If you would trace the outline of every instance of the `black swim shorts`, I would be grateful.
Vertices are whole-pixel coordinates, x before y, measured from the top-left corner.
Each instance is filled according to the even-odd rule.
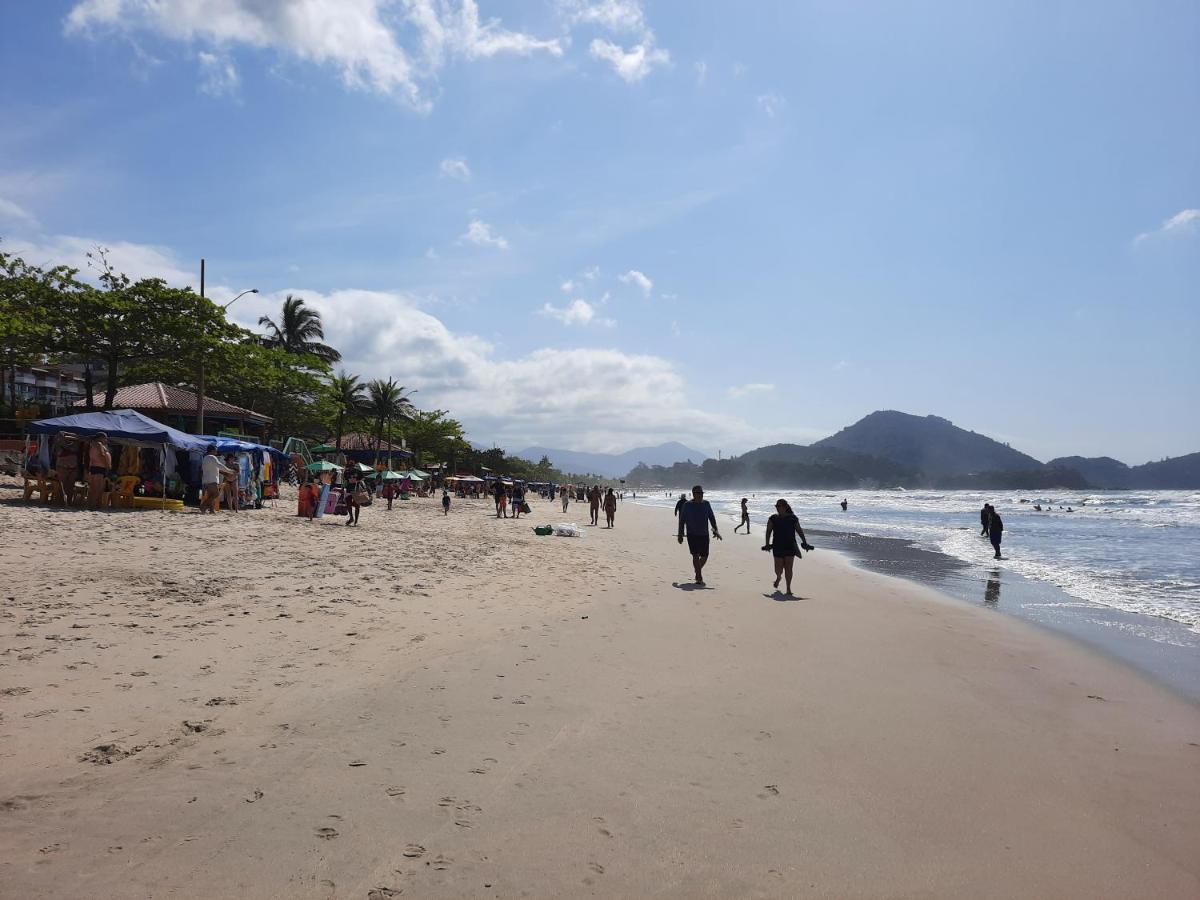
[[[687,544],[692,555],[697,556],[707,557],[709,553],[710,539],[707,533],[700,535],[687,535]]]

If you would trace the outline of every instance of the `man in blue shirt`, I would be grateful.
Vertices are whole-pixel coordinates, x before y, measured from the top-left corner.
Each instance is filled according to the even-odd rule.
[[[678,541],[682,545],[686,533],[689,549],[692,555],[696,584],[704,586],[702,571],[709,554],[709,540],[708,529],[711,525],[712,537],[721,540],[714,514],[709,503],[703,499],[703,489],[699,484],[692,488],[692,500],[684,502],[679,512]]]

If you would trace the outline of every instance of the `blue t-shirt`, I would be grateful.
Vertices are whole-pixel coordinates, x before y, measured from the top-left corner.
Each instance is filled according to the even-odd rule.
[[[707,527],[710,523],[713,530],[717,530],[715,516],[708,501],[702,500],[698,502],[694,500],[687,500],[680,509],[678,534],[683,535],[685,531],[688,535],[699,536],[708,534]]]

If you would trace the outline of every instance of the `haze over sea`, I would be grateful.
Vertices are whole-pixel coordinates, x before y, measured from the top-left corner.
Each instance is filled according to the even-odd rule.
[[[947,555],[976,570],[981,579],[997,568],[1054,585],[1086,606],[1094,606],[1174,620],[1200,635],[1200,562],[1195,551],[1200,544],[1200,491],[1114,491],[1027,493],[901,490],[833,492],[759,489],[705,492],[719,518],[737,519],[740,498],[749,497],[752,523],[763,526],[779,496],[787,499],[806,529],[849,532],[871,537],[909,540],[921,548]],[[1004,522],[1003,561],[992,560],[990,544],[980,538],[979,510],[986,501],[997,505]],[[676,488],[668,499],[662,491],[646,493],[644,503],[673,506],[682,489]],[[1173,641],[1179,630],[1146,628],[1142,633],[1153,640]],[[838,504],[844,497],[850,503],[844,514]],[[1053,510],[1035,512],[1034,503]],[[733,530],[722,524],[727,535]]]

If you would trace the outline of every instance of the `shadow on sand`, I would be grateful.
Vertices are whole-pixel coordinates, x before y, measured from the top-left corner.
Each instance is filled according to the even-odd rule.
[[[799,595],[788,594],[778,590],[776,590],[771,593],[763,594],[764,598],[774,600],[778,602],[784,602],[803,601],[809,599]]]
[[[672,587],[685,591],[700,591],[712,589],[705,585],[697,584],[693,582],[673,582]]]

